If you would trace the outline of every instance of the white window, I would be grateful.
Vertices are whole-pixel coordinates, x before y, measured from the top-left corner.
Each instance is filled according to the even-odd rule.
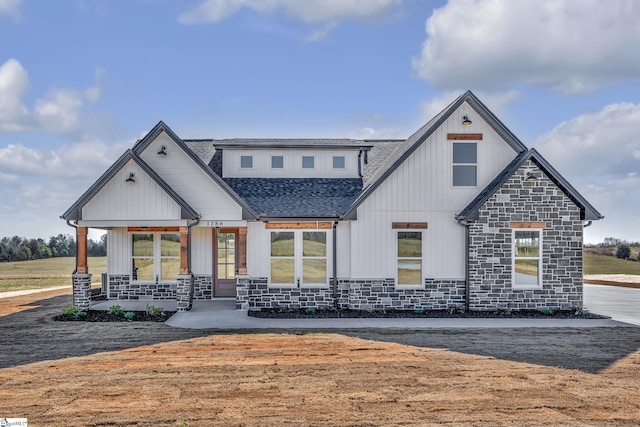
[[[345,157],[343,156],[333,156],[333,168],[336,169],[344,169],[345,167]]]
[[[397,285],[401,287],[404,286],[422,286],[423,279],[422,268],[422,231],[407,231],[397,231]]]
[[[452,180],[453,186],[473,187],[477,186],[477,143],[473,142],[457,143],[453,143],[453,165]]]
[[[270,286],[292,286],[296,287],[313,286],[324,286],[328,284],[327,243],[327,231],[304,231],[300,230],[290,231],[272,231],[270,242]]]
[[[542,263],[542,230],[521,229],[523,230],[513,229],[513,258],[512,281],[514,288],[537,288],[541,286]]]
[[[314,164],[314,156],[302,156],[302,168],[305,169],[312,169],[315,167]]]
[[[271,156],[271,168],[274,169],[282,169],[283,167],[284,162],[283,160],[283,156],[279,155],[281,156]]]
[[[244,169],[246,168],[249,169],[253,168],[253,156],[248,155],[244,155],[240,157],[240,167]]]
[[[132,281],[175,281],[180,269],[180,235],[167,233],[136,233],[132,235]]]

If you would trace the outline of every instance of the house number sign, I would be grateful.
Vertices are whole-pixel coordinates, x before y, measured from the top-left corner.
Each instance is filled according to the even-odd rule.
[[[206,220],[208,221],[204,221],[206,226],[211,227],[224,227],[225,225],[223,221],[216,221]]]

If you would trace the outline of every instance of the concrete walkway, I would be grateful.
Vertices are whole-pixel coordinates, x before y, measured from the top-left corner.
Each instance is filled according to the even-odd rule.
[[[584,284],[584,306],[588,311],[608,316],[615,320],[640,326],[640,289],[615,286],[588,284]]]
[[[463,318],[394,319],[384,318],[330,319],[265,319],[249,317],[246,312],[235,310],[231,301],[195,301],[192,311],[177,313],[168,320],[165,324],[180,328],[236,330],[241,329],[354,329],[371,328],[426,329],[449,328],[565,328],[618,327],[634,327],[631,325],[607,319],[485,319]]]

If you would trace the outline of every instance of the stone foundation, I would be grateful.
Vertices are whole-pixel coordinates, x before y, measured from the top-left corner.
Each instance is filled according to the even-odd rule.
[[[119,300],[164,300],[176,298],[177,286],[176,282],[131,282],[131,275],[108,275],[109,288],[108,295],[108,299]]]
[[[281,288],[269,287],[267,278],[238,277],[236,307],[242,310],[266,308],[290,308],[294,309],[312,307],[319,309],[337,307],[343,309],[363,310],[367,311],[378,310],[442,310],[454,307],[463,308],[465,299],[465,280],[447,280],[425,279],[425,289],[396,289],[394,279],[339,279],[336,299],[332,287],[314,288]]]

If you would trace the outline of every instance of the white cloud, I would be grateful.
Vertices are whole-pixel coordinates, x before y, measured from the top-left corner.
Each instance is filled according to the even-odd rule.
[[[581,175],[611,177],[620,178],[640,171],[640,159],[636,156],[640,149],[640,140],[637,135],[640,131],[640,105],[629,103],[615,103],[607,106],[597,112],[584,114],[562,123],[538,139],[534,145],[544,154],[548,153],[550,160],[559,168],[572,175]]]
[[[640,150],[640,140],[637,136],[640,129],[640,105],[631,103],[617,103],[609,105],[597,112],[584,114],[562,123],[538,139],[534,145],[563,175],[607,218],[586,230],[590,237],[588,241],[597,242],[608,236],[620,237],[630,240],[640,240],[640,230],[635,225],[640,207],[640,159],[637,155]]]
[[[0,15],[7,15],[17,19],[20,17],[20,8],[23,0],[0,0]]]
[[[10,59],[0,66],[0,132],[22,131],[28,127],[29,116],[29,112],[26,106],[22,103],[21,98],[27,91],[29,87],[29,80],[27,72],[16,59]]]
[[[407,137],[407,133],[400,130],[396,128],[376,128],[367,126],[362,128],[352,131],[347,134],[347,137],[354,139],[404,139]]]
[[[183,24],[196,24],[217,23],[229,17],[244,8],[249,9],[259,14],[273,13],[277,11],[282,11],[292,19],[313,25],[322,24],[326,25],[313,31],[305,40],[310,41],[316,41],[326,37],[330,30],[334,28],[339,21],[350,18],[363,19],[376,19],[383,18],[393,11],[401,4],[403,0],[264,0],[204,0],[196,7],[180,15],[177,20]]]
[[[102,70],[96,70],[96,84],[81,92],[69,89],[52,88],[46,97],[37,99],[32,112],[21,102],[30,85],[27,72],[17,59],[10,59],[0,66],[0,132],[16,132],[39,129],[55,133],[68,134],[79,132],[82,108],[87,102],[92,103],[99,101],[101,94],[101,82]]]
[[[586,93],[615,82],[636,79],[640,73],[640,55],[631,54],[630,47],[640,43],[640,2],[632,0],[517,0],[450,0],[447,4],[434,12],[426,22],[427,39],[423,45],[421,55],[412,61],[418,75],[440,89],[449,90],[463,86],[486,91],[500,91],[520,83],[540,86],[567,94]]]

